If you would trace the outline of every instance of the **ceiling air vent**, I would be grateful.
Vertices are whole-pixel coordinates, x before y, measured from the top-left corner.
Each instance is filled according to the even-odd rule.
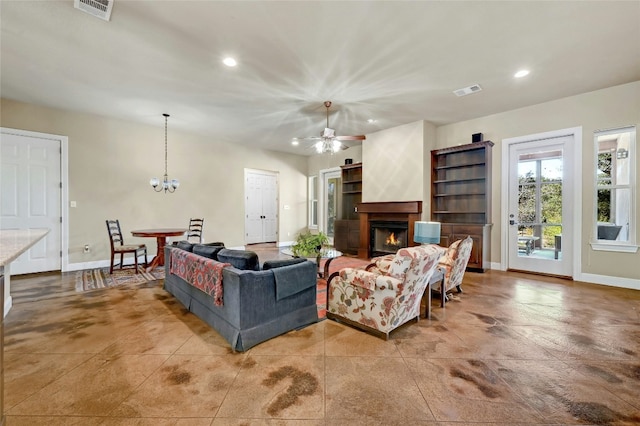
[[[114,0],[74,0],[74,7],[82,11],[90,14],[106,21],[109,21],[113,5]]]
[[[459,89],[453,91],[454,94],[459,97],[464,96],[481,91],[482,89],[480,85],[479,84],[475,84],[473,85]]]

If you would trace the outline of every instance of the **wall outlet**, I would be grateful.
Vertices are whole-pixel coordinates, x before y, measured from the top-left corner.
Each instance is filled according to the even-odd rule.
[[[84,247],[84,253],[88,253],[90,252],[90,248],[89,244],[86,244]]]

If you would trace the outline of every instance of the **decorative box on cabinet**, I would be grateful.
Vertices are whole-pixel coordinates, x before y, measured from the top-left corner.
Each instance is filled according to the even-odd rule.
[[[339,250],[347,254],[357,254],[360,240],[359,216],[356,208],[361,201],[362,187],[362,163],[358,163],[341,166],[342,195],[341,200],[341,207],[338,213],[338,218],[335,222],[334,235],[334,246]]]
[[[441,246],[447,246],[457,240],[471,236],[474,242],[467,269],[483,272],[490,267],[491,197],[491,149],[494,144],[490,140],[431,151],[431,220],[441,223]]]

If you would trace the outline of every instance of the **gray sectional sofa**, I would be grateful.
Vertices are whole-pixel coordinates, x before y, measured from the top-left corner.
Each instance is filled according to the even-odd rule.
[[[165,274],[164,289],[173,295],[190,311],[207,323],[228,341],[234,351],[245,351],[258,344],[283,333],[309,325],[318,321],[316,301],[317,269],[315,263],[302,259],[280,260],[266,262],[261,266],[256,253],[242,250],[230,250],[221,246],[201,245],[182,242],[165,247]],[[199,281],[211,271],[221,272],[222,306],[216,306],[214,297],[183,278],[185,269],[200,267],[200,275],[191,281]],[[221,269],[221,263],[227,264]]]

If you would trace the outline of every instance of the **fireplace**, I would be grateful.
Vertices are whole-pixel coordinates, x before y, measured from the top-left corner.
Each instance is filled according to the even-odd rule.
[[[408,202],[371,202],[358,204],[358,210],[360,222],[360,243],[357,257],[365,259],[397,252],[399,248],[407,247],[416,245],[413,241],[414,226],[415,222],[421,220],[422,206],[422,201],[412,201]]]
[[[408,231],[408,221],[370,221],[370,235],[371,257],[382,256],[388,254],[395,254],[401,248],[408,247],[409,242]]]

